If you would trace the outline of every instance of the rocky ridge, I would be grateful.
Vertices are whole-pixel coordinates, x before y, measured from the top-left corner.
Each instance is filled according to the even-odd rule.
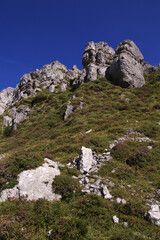
[[[117,47],[116,51],[105,42],[94,43],[93,41],[87,43],[84,51],[82,61],[83,65],[83,69],[79,70],[74,64],[72,70],[68,70],[65,65],[62,64],[58,61],[48,64],[44,66],[39,70],[37,69],[33,72],[26,74],[25,73],[16,87],[17,88],[10,88],[3,90],[0,94],[0,114],[3,114],[6,108],[17,101],[34,95],[43,89],[48,89],[50,93],[55,92],[57,86],[60,86],[61,93],[65,91],[68,85],[72,85],[75,89],[84,82],[93,81],[98,78],[102,78],[106,77],[111,80],[114,84],[129,88],[140,87],[145,84],[144,73],[159,70],[159,67],[152,66],[149,64],[144,62],[143,59],[144,59],[142,54],[134,42],[129,40],[126,40],[121,43]],[[14,116],[12,119],[14,120]]]

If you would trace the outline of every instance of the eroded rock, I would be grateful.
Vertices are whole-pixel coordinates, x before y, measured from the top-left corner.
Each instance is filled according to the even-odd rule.
[[[13,119],[12,122],[14,129],[16,129],[18,124],[23,120],[27,118],[29,114],[30,108],[24,105],[25,106],[17,107],[19,108],[13,107],[13,108],[9,110],[9,114],[11,115]]]
[[[0,202],[6,201],[8,199],[12,197],[18,198],[22,197],[22,196],[27,198],[29,200],[36,200],[40,198],[42,198],[46,199],[50,201],[56,200],[60,200],[61,196],[61,195],[54,193],[52,187],[52,183],[55,177],[55,176],[60,175],[59,164],[56,162],[50,161],[52,160],[45,158],[45,163],[41,166],[33,170],[28,170],[24,171],[19,174],[17,179],[18,183],[14,188],[10,189],[3,190],[1,193]]]
[[[94,43],[93,41],[87,43],[83,54],[82,63],[84,68],[81,72],[78,78],[74,80],[73,85],[74,87],[78,87],[81,83],[86,82],[93,81],[97,79],[98,78],[102,78],[106,76],[106,71],[107,69],[110,65],[113,60],[113,59],[115,52],[113,48],[109,47],[109,46],[106,42],[102,42]]]
[[[79,77],[81,71],[74,65],[72,70],[68,70],[65,65],[61,64],[58,60],[54,62],[46,65],[41,68],[40,70],[36,69],[35,71],[28,74],[24,74],[16,88],[14,94],[13,100],[15,101],[35,95],[37,92],[41,91],[42,88],[47,89],[45,88],[49,88],[49,93],[54,92],[54,87],[59,84],[60,84],[61,89],[61,93],[65,91],[67,86],[67,80],[69,81]]]
[[[82,172],[89,172],[91,169],[94,162],[92,151],[91,149],[84,147],[82,147],[79,155],[78,165],[78,169]]]
[[[140,87],[144,85],[145,83],[143,67],[142,62],[143,64],[143,56],[142,54],[134,42],[129,40],[126,40],[121,43],[118,46],[116,50],[116,56],[115,54],[114,60],[107,71],[107,74],[110,78],[113,83],[120,86],[125,87],[131,88]]]
[[[4,113],[5,109],[12,104],[13,100],[13,94],[15,89],[10,87],[6,89],[4,89],[4,90],[0,92],[0,115]]]

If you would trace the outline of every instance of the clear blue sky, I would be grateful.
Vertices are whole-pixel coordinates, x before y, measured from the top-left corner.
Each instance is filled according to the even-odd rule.
[[[9,86],[15,87],[24,73],[33,72],[36,68],[40,69],[45,64],[58,60],[70,68],[75,64],[81,69],[82,56],[85,45],[88,41],[104,41],[114,48],[122,41],[126,39],[131,39],[137,44],[144,56],[145,60],[154,65],[158,65],[160,61],[160,0],[1,0],[0,3],[0,91]]]

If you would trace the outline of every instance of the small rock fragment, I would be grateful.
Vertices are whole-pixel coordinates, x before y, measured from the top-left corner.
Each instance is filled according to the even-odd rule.
[[[119,219],[116,215],[114,216],[113,217],[113,222],[115,223],[119,223]]]

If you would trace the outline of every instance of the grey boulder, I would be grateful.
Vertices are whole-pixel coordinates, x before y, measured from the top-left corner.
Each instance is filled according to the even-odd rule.
[[[142,87],[145,83],[143,67],[142,62],[143,64],[143,56],[142,54],[134,42],[129,40],[126,40],[121,43],[118,46],[116,50],[116,54],[114,60],[111,64],[111,65],[107,71],[107,75],[111,80],[114,84],[129,88]]]
[[[89,148],[84,147],[82,146],[79,156],[78,161],[78,170],[79,170],[84,173],[89,172],[91,169],[94,162],[92,150]]]

